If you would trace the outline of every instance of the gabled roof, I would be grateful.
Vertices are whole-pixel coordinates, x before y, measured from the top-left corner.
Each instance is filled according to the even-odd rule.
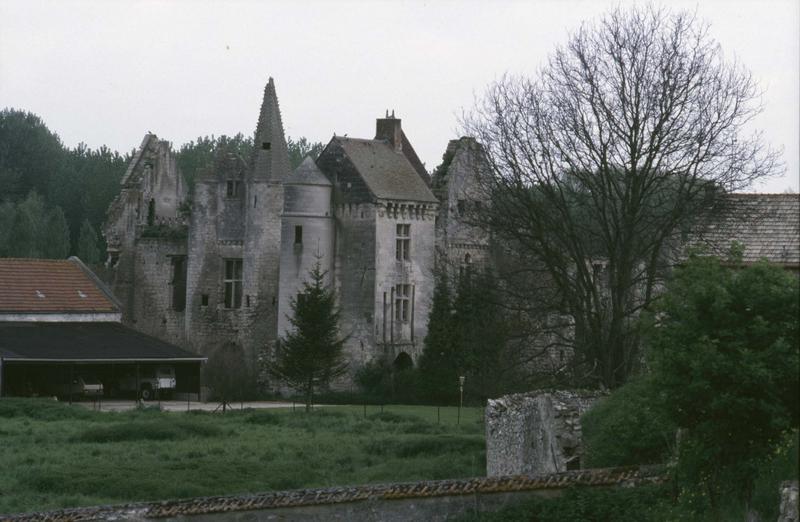
[[[402,152],[397,152],[386,142],[382,140],[373,140],[338,137],[334,137],[332,141],[339,144],[375,197],[385,199],[430,202],[438,202],[426,184]]]
[[[120,182],[122,186],[126,186],[128,184],[133,173],[139,164],[145,152],[149,145],[151,140],[158,140],[157,135],[148,132],[144,137],[140,146],[136,151],[125,172]]]
[[[725,257],[729,252],[732,244],[735,240],[744,246],[743,263],[748,264],[764,258],[771,262],[788,267],[800,267],[800,194],[727,194],[718,214],[705,224],[704,230],[690,243],[705,246],[713,254]]]
[[[21,361],[96,362],[204,360],[205,358],[168,343],[129,328],[119,323],[105,322],[62,323],[0,323],[0,356],[7,361]]]
[[[119,312],[120,309],[110,294],[85,266],[75,257],[65,260],[5,258],[0,260],[0,314],[21,312],[34,313]]]
[[[292,174],[285,179],[285,183],[295,185],[311,185],[332,186],[332,184],[319,168],[311,156],[306,156],[300,165],[294,170]]]

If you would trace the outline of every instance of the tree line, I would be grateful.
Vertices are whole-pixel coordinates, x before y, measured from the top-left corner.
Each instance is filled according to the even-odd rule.
[[[105,256],[105,244],[100,234],[108,208],[121,189],[120,181],[136,149],[122,154],[105,146],[93,149],[82,143],[72,148],[64,146],[58,135],[50,130],[39,116],[22,110],[7,108],[0,111],[0,257],[64,258],[74,254],[89,263],[103,262]],[[232,148],[248,160],[251,155],[253,139],[240,133],[233,136],[205,136],[181,145],[177,150],[177,163],[191,188],[200,170],[211,164],[217,150]],[[292,168],[296,167],[307,154],[318,155],[324,145],[301,137],[295,140],[289,137],[287,141]]]

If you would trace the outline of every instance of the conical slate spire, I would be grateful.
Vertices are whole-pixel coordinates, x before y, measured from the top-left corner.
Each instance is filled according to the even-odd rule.
[[[288,151],[283,129],[278,101],[273,78],[270,77],[264,91],[264,95],[254,140],[254,149],[252,163],[252,174],[254,178],[275,182],[280,182],[290,173]]]

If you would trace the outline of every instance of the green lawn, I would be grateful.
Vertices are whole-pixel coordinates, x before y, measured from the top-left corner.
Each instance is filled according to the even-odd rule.
[[[465,477],[485,475],[485,444],[481,408],[463,408],[460,425],[456,425],[457,409],[442,408],[439,423],[436,407],[404,406],[367,407],[366,418],[362,406],[325,406],[307,414],[299,410],[236,410],[225,413],[167,413],[149,410],[120,413],[101,413],[44,400],[0,399],[0,514],[99,504],[351,484]]]

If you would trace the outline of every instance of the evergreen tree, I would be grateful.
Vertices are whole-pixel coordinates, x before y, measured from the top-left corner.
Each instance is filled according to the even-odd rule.
[[[38,234],[39,250],[45,258],[58,259],[64,259],[69,255],[70,249],[70,231],[63,210],[57,206],[46,212],[46,217],[42,222],[42,228]]]
[[[80,230],[80,236],[78,242],[78,257],[87,264],[96,264],[101,260],[100,253],[98,246],[98,239],[95,230],[87,219],[83,223]]]
[[[452,300],[450,293],[450,285],[446,273],[439,273],[436,278],[432,306],[428,321],[428,329],[424,342],[424,348],[419,364],[423,394],[429,399],[437,403],[451,404],[455,399],[455,393],[458,380],[460,360],[458,330],[453,317]]]
[[[313,159],[317,158],[324,148],[324,144],[317,142],[310,142],[304,137],[295,140],[291,137],[287,137],[287,146],[290,164],[290,168],[294,169],[298,167],[306,157],[310,155]]]
[[[344,361],[343,346],[346,338],[340,338],[338,329],[339,313],[335,307],[335,296],[325,283],[326,272],[322,271],[318,260],[309,273],[311,280],[305,283],[303,291],[291,300],[292,317],[289,318],[293,329],[285,338],[280,340],[274,359],[268,367],[270,373],[293,389],[303,393],[307,411],[310,410],[315,390],[326,386],[334,379],[345,373],[347,365]]]
[[[460,344],[458,362],[460,374],[466,376],[468,382],[465,388],[473,397],[477,395],[481,400],[509,392],[509,387],[514,382],[508,375],[510,357],[504,364],[504,354],[508,339],[505,322],[498,303],[496,280],[489,271],[477,271],[467,270],[459,280],[458,292],[453,304],[453,321],[455,328],[459,333]]]
[[[43,242],[38,239],[46,218],[43,200],[36,192],[30,192],[24,200],[17,204],[13,227],[9,237],[8,255],[12,257],[37,258],[43,257],[44,253],[41,249]]]
[[[0,204],[0,257],[11,257],[11,238],[15,223],[16,213],[16,205],[10,201],[5,201]]]

